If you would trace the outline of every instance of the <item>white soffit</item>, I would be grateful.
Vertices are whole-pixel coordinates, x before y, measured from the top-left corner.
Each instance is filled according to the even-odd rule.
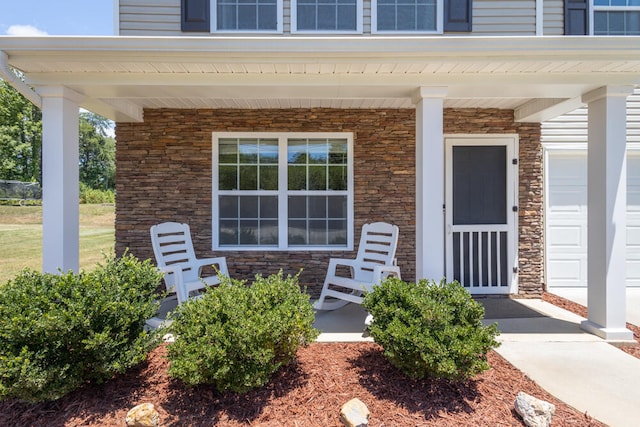
[[[523,121],[546,118],[573,104],[566,102],[603,85],[635,85],[640,83],[640,41],[638,37],[279,37],[24,37],[0,36],[0,50],[8,55],[10,65],[23,72],[28,83],[34,86],[64,85],[86,96],[86,107],[116,120],[139,121],[145,108],[412,108],[411,99],[420,86],[448,86],[445,108],[515,108]]]

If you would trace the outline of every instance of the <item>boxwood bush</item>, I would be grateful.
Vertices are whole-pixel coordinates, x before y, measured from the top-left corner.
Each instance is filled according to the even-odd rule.
[[[169,374],[189,385],[213,384],[218,391],[223,392],[228,390],[243,393],[267,383],[272,375],[281,367],[288,364],[294,359],[298,349],[312,341],[318,336],[318,332],[313,326],[314,312],[308,296],[298,285],[298,276],[284,278],[281,272],[264,278],[256,275],[255,282],[251,285],[224,277],[217,288],[207,291],[202,298],[191,300],[179,306],[173,315],[174,320],[171,328],[176,338],[168,348],[168,357],[171,362]]]
[[[369,327],[369,331],[375,342],[379,343],[390,363],[412,378],[444,378],[454,380],[464,380],[490,368],[485,357],[490,349],[499,345],[495,338],[498,334],[497,325],[484,326],[481,322],[484,315],[484,308],[457,282],[450,283],[421,280],[417,283],[408,283],[396,278],[389,278],[364,296],[363,306],[373,315],[373,322]]]
[[[93,271],[87,273],[45,274],[25,269],[14,279],[0,286],[0,399],[15,398],[31,402],[57,399],[88,381],[101,382],[142,361],[156,342],[156,335],[144,331],[145,320],[153,316],[160,304],[154,301],[154,292],[162,277],[149,261],[141,262],[130,254],[119,258],[109,257]]]

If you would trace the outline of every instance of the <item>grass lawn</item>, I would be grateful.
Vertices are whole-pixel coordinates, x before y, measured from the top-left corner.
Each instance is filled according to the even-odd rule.
[[[21,270],[27,267],[38,270],[42,269],[42,208],[38,206],[0,206],[0,285],[15,276]],[[82,204],[80,208],[80,269],[91,270],[97,263],[103,261],[102,252],[111,253],[114,247],[114,206],[88,205]]]

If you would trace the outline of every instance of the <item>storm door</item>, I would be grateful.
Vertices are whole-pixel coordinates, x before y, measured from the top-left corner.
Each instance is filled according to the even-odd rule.
[[[517,179],[516,136],[484,136],[454,137],[446,139],[446,202],[445,206],[446,232],[446,267],[448,280],[456,280],[474,294],[493,294],[512,293],[517,291],[516,246],[517,238],[517,212],[516,199]]]

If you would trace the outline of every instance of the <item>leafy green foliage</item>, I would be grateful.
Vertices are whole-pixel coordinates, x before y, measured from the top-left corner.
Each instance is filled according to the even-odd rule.
[[[41,110],[34,105],[6,82],[0,79],[0,179],[28,182],[41,182],[42,116]],[[79,118],[79,178],[87,187],[97,189],[113,189],[115,176],[115,140],[107,134],[113,123],[101,116],[90,112],[81,112]]]
[[[114,191],[109,189],[105,190],[102,190],[88,187],[85,183],[80,183],[80,203],[89,204],[111,204],[115,203],[115,195]]]
[[[9,180],[15,180],[27,182],[41,181],[42,116],[41,111],[6,82],[0,79],[0,179]]]
[[[89,112],[84,112],[80,114],[79,125],[80,181],[88,187],[92,189],[113,189],[115,185],[115,140],[107,135],[106,131],[109,126],[108,120],[102,117]]]
[[[192,300],[178,307],[172,327],[177,340],[168,347],[168,356],[171,361],[169,374],[189,385],[212,384],[221,392],[230,390],[242,393],[265,384],[280,367],[288,364],[294,359],[298,349],[315,339],[319,332],[313,328],[314,313],[308,295],[298,286],[298,276],[284,278],[281,273],[264,278],[258,275],[252,286],[224,277],[220,286],[205,293],[203,298]]]
[[[159,303],[154,301],[154,294],[161,277],[150,261],[140,262],[130,254],[117,259],[109,257],[91,273],[44,274],[26,269],[16,277],[0,287],[0,399],[15,398],[27,401],[54,400],[74,390],[87,381],[101,382],[143,361],[148,352],[157,342],[157,334],[144,332],[145,321],[157,311]]]
[[[383,347],[385,355],[391,363],[412,378],[422,378],[429,377],[462,380],[469,378],[489,368],[485,355],[490,349],[500,344],[494,340],[498,332],[497,325],[485,326],[480,322],[484,315],[484,310],[458,282],[449,283],[421,280],[416,284],[404,282],[396,278],[389,278],[364,297],[363,305],[373,316],[373,322],[369,327],[370,335]]]

